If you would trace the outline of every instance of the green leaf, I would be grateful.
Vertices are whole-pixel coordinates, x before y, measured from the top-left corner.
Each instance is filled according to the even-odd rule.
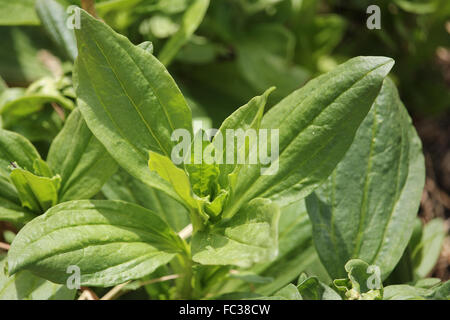
[[[418,136],[391,80],[386,80],[370,112],[359,128],[353,144],[346,155],[326,182],[311,195],[306,201],[309,216],[313,224],[314,241],[321,260],[332,278],[341,278],[345,276],[344,265],[348,259],[358,258],[380,267],[383,281],[390,274],[400,259],[410,239],[424,184],[424,161]]]
[[[104,147],[93,135],[87,126],[79,110],[75,109],[68,118],[63,128],[51,144],[47,160],[53,171],[61,176],[61,186],[59,190],[59,202],[82,199],[88,199],[98,193],[103,185],[117,169],[117,165],[115,161],[109,154]]]
[[[384,288],[383,300],[425,300],[424,296],[425,296],[431,293],[430,289],[418,288],[413,286],[407,285],[392,285]]]
[[[59,285],[38,277],[27,271],[22,271],[10,277],[5,274],[4,270],[6,259],[0,260],[0,300],[73,300],[77,290],[70,290],[64,285]]]
[[[233,278],[241,280],[248,283],[258,283],[260,284],[273,282],[274,278],[266,277],[261,276],[251,272],[245,271],[243,272],[231,273],[229,278]]]
[[[44,143],[49,144],[59,132],[63,125],[63,121],[51,106],[46,106],[38,112],[33,113],[26,116],[21,116],[20,118],[5,116],[3,117],[5,128],[20,134],[31,141],[40,144]]]
[[[433,288],[433,292],[427,296],[427,298],[437,300],[450,300],[450,280],[449,280],[444,283],[438,286]]]
[[[9,26],[14,25],[39,25],[39,20],[37,16],[34,8],[34,4],[35,0],[18,0],[12,1],[4,0],[0,0],[0,6],[2,9],[0,12],[0,25],[5,25]]]
[[[153,54],[154,47],[152,42],[150,41],[145,41],[141,43],[137,46],[143,49],[151,54]]]
[[[10,181],[9,178],[6,178],[2,176],[0,176],[0,197],[8,200],[15,203],[20,204],[20,202],[18,198],[17,191]]]
[[[422,278],[426,277],[433,269],[440,255],[443,242],[446,235],[444,223],[443,219],[435,218],[427,223],[424,227],[420,241],[411,254],[411,258],[414,263],[414,272],[417,277]]]
[[[176,192],[180,198],[184,200],[186,204],[193,208],[197,206],[196,202],[193,197],[191,187],[188,176],[186,174],[183,170],[176,167],[173,163],[170,158],[166,157],[154,152],[150,151],[149,154],[149,159],[148,166],[151,171],[156,171],[160,177],[169,182]]]
[[[138,204],[143,207],[151,210],[157,214],[173,228],[177,233],[189,224],[189,218],[187,209],[178,202],[161,191],[149,187],[145,184],[131,176],[123,170],[121,169],[103,186],[102,190],[103,194],[110,200],[121,200]]]
[[[439,5],[438,1],[418,1],[398,0],[394,0],[394,3],[403,10],[410,13],[419,14],[428,14],[432,13],[436,11]]]
[[[351,300],[357,299],[358,300],[380,300],[383,296],[383,290],[381,280],[378,288],[374,288],[373,284],[377,285],[376,282],[371,281],[371,277],[376,276],[376,273],[371,272],[369,265],[365,262],[361,260],[357,259],[352,259],[346,263],[345,270],[347,271],[351,286],[351,289],[346,292],[346,296]]]
[[[10,178],[17,190],[19,198],[23,206],[37,213],[42,213],[58,203],[58,193],[61,183],[61,178],[57,176],[51,178],[38,176],[26,170],[19,168],[15,168],[11,173]]]
[[[279,251],[276,259],[270,262],[258,264],[247,270],[258,275],[267,278],[275,279],[269,283],[261,284],[253,284],[251,289],[248,284],[236,281],[229,281],[222,288],[222,292],[245,291],[251,290],[264,296],[270,296],[291,282],[298,278],[299,274],[311,268],[315,274],[318,272],[320,265],[319,259],[312,243],[312,230],[303,199],[280,209],[280,216],[278,230],[278,243]]]
[[[393,59],[382,57],[358,57],[348,61],[326,74],[312,80],[302,88],[288,96],[270,110],[263,118],[261,128],[279,130],[279,157],[273,157],[271,166],[261,173],[262,165],[245,165],[238,176],[236,189],[225,212],[231,216],[238,210],[241,205],[256,197],[268,198],[283,206],[305,197],[324,181],[330,174],[349,148],[357,129],[369,110],[381,87],[383,80],[393,65]],[[275,145],[268,144],[267,149],[274,151]]]
[[[12,201],[0,195],[0,221],[6,221],[14,223],[24,224],[33,219],[35,215],[25,208],[22,208],[16,201]]]
[[[134,45],[126,38],[116,33],[109,27],[81,10],[81,28],[75,30],[79,53],[75,64],[74,79],[80,109],[88,126],[117,162],[128,172],[148,185],[159,189],[179,200],[169,184],[157,175],[148,170],[148,151],[153,151],[169,156],[175,143],[171,138],[173,131],[182,128],[192,132],[191,113],[179,89],[162,64],[148,52]]]
[[[415,287],[426,288],[431,288],[441,283],[441,279],[437,278],[423,278],[425,279],[420,279],[415,282],[414,285]]]
[[[74,109],[74,104],[72,100],[64,96],[61,89],[70,84],[70,80],[66,78],[56,79],[50,77],[46,77],[32,83],[25,91],[18,91],[14,88],[8,89],[9,93],[15,89],[15,93],[2,96],[0,108],[0,114],[10,116],[16,118],[21,118],[41,110],[48,103],[54,102],[68,110]]]
[[[407,285],[393,285],[385,287],[383,300],[450,300],[450,281],[437,285],[431,288],[423,288],[415,286]]]
[[[73,61],[77,55],[77,49],[74,31],[68,28],[66,23],[68,18],[65,8],[58,2],[54,0],[36,0],[36,11],[41,21],[43,26],[51,38],[55,43],[64,53],[67,57]]]
[[[159,60],[165,65],[168,66],[172,60],[176,55],[180,49],[190,38],[201,23],[210,3],[210,0],[194,0],[193,2],[186,11],[182,19],[180,28],[178,30],[168,41],[164,46],[158,56]]]
[[[207,140],[203,140],[208,137],[203,130],[199,130],[195,135],[194,140],[191,145],[190,154],[190,161],[184,165],[186,172],[187,172],[192,189],[195,194],[200,197],[206,197],[208,196],[215,197],[219,190],[218,182],[219,170],[219,166],[215,163],[213,158],[215,150],[214,145]]]
[[[220,172],[219,179],[220,185],[224,188],[228,188],[230,176],[237,167],[237,171],[243,165],[237,165],[237,155],[240,153],[245,160],[249,151],[248,149],[242,150],[238,150],[238,143],[233,136],[233,149],[234,153],[229,155],[227,152],[227,143],[230,144],[230,141],[228,141],[227,130],[236,130],[241,129],[245,132],[250,129],[258,132],[261,122],[267,100],[269,96],[275,89],[275,87],[271,87],[264,92],[263,95],[252,98],[248,103],[238,109],[226,118],[219,129],[222,139],[222,143],[215,137],[213,140],[218,159],[222,159],[222,164],[219,164]],[[232,161],[227,161],[228,157],[234,160]]]
[[[66,271],[71,264],[80,267],[81,285],[104,286],[111,286],[133,279],[138,279],[154,271],[158,267],[166,264],[184,247],[180,238],[153,212],[133,204],[118,201],[100,200],[96,201],[84,200],[77,200],[63,203],[52,208],[26,225],[17,235],[12,244],[8,254],[8,265],[10,274],[14,274],[22,270],[28,270],[44,278],[57,283],[65,283],[69,275]]]
[[[378,268],[377,268],[372,265],[370,266],[365,262],[359,259],[353,259],[346,262],[345,269],[347,273],[347,278],[334,280],[332,285],[343,298],[347,300],[381,300],[383,297],[383,286],[380,275],[381,273]]]
[[[304,300],[342,300],[340,296],[332,289],[326,285],[319,281],[318,277],[309,277],[305,274],[302,274],[299,279],[297,288]]]
[[[299,293],[299,291],[295,285],[291,284],[290,284],[285,287],[281,289],[272,296],[277,297],[281,297],[287,300],[303,300],[303,296]]]
[[[266,199],[254,199],[231,219],[222,221],[218,224],[211,226],[207,229],[195,233],[193,237],[191,247],[193,260],[201,264],[212,265],[235,265],[241,267],[249,267],[255,263],[271,261],[276,257],[278,250],[278,230],[279,210],[277,205]]]
[[[29,83],[42,77],[51,75],[51,73],[39,59],[38,48],[48,47],[47,43],[48,41],[38,28],[6,27],[8,28],[0,28],[0,37],[2,40],[2,45],[0,48],[0,75],[9,83]],[[17,1],[7,1],[10,3],[17,3]],[[7,11],[2,10],[0,16]],[[14,54],[11,54],[13,50]]]
[[[53,172],[45,161],[41,159],[36,159],[33,164],[33,173],[39,176],[52,178],[54,175],[54,173]]]
[[[0,177],[8,179],[10,172],[9,167],[12,162],[14,162],[22,168],[29,170],[33,170],[34,161],[41,158],[39,154],[32,144],[24,137],[14,132],[0,129]]]

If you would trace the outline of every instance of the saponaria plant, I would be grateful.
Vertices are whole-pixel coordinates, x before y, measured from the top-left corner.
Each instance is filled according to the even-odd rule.
[[[136,46],[102,22],[81,11],[80,28],[75,30],[78,51],[73,74],[77,103],[63,128],[52,143],[45,162],[27,138],[2,128],[0,139],[1,219],[24,225],[15,238],[2,265],[10,276],[25,279],[36,276],[60,293],[43,295],[47,298],[73,297],[74,291],[66,288],[72,266],[79,270],[78,283],[83,286],[110,287],[128,282],[128,290],[142,286],[146,279],[169,275],[176,285],[147,288],[150,293],[163,298],[213,298],[336,299],[447,298],[450,284],[433,280],[383,287],[400,262],[411,258],[404,253],[420,242],[421,227],[416,237],[412,236],[424,178],[424,163],[420,141],[393,83],[387,76],[395,62],[389,57],[357,57],[310,81],[264,113],[265,105],[273,88],[252,99],[228,117],[211,138],[202,131],[193,132],[191,111],[183,95],[162,63],[152,55],[152,47],[147,43]],[[250,135],[242,144],[226,134],[230,130],[271,132],[264,147],[277,157],[269,159],[276,169],[265,173],[268,163],[248,162],[261,146]],[[173,139],[178,129],[194,138],[180,162],[172,160],[181,139]],[[211,154],[210,161],[196,161],[198,145],[201,155]],[[423,279],[429,268],[419,261],[417,268]],[[90,200],[101,191],[103,199]],[[320,260],[311,245],[311,234]],[[228,157],[237,161],[215,161]],[[302,270],[298,283],[292,283]]]

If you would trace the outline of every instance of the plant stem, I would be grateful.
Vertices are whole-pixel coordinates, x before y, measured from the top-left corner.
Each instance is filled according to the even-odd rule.
[[[191,258],[190,247],[187,243],[183,240],[185,246],[184,250],[173,259],[171,263],[172,268],[175,273],[180,275],[176,281],[177,295],[176,299],[191,299],[193,295],[193,287],[192,282],[193,276],[193,272],[192,268],[194,263]]]
[[[89,288],[87,287],[81,287],[82,291],[82,292],[78,300],[99,300],[98,296]]]

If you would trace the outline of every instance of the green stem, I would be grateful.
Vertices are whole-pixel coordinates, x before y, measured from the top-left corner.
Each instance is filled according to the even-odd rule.
[[[190,248],[188,244],[184,241],[185,246],[185,250],[180,254],[173,261],[172,266],[175,272],[184,275],[176,280],[177,292],[177,299],[193,299],[193,276],[194,276],[192,268],[194,263],[191,258]]]

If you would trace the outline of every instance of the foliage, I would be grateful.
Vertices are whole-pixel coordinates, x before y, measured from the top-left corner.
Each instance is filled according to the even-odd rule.
[[[347,48],[338,47],[351,21],[338,14],[322,14],[335,8],[364,10],[367,6],[355,1],[326,1],[168,0],[98,1],[95,8],[102,21],[80,9],[80,28],[67,29],[67,6],[78,1],[36,0],[1,4],[11,8],[9,17],[0,16],[1,31],[15,44],[11,66],[0,64],[0,72],[7,81],[0,81],[0,220],[18,233],[0,235],[12,245],[0,263],[0,299],[74,299],[77,290],[67,288],[70,266],[80,268],[79,285],[102,288],[128,283],[121,288],[154,299],[249,299],[338,300],[450,299],[450,283],[428,277],[436,263],[445,234],[443,221],[436,219],[424,225],[416,218],[425,178],[422,145],[397,89],[408,87],[412,76],[429,58],[433,49],[419,47],[422,36],[403,33],[404,16],[415,15],[417,24],[430,24],[421,31],[429,32],[447,16],[435,8],[446,3],[437,0],[425,6],[408,1],[395,1],[397,13],[377,35],[374,30]],[[261,147],[251,137],[242,144],[225,135],[228,130],[276,132],[276,138],[265,147],[279,149],[272,163],[277,169],[268,171],[265,163],[250,163]],[[193,138],[184,163],[173,162],[173,151],[180,142],[172,134],[181,129]],[[396,61],[370,49],[378,44],[368,44],[373,37],[379,37]],[[417,51],[413,63],[396,43],[397,35]],[[406,95],[407,103],[419,95],[432,97],[435,89],[420,88]],[[208,150],[215,160],[195,162],[197,145],[203,157]],[[35,53],[45,47],[45,62],[50,68],[41,68]],[[244,163],[221,163],[217,158],[245,159]],[[442,44],[439,31],[433,35],[433,48]],[[217,135],[204,138],[211,126],[218,126]],[[40,33],[41,45],[30,40],[32,33]],[[22,82],[29,87],[7,87]],[[390,15],[393,9],[380,5]],[[421,108],[420,98],[414,108]]]

